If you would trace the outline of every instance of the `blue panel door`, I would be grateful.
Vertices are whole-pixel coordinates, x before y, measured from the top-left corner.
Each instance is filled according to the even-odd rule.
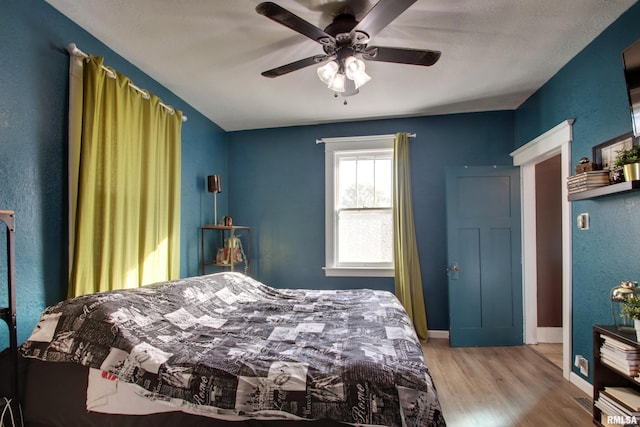
[[[520,188],[519,169],[511,167],[461,167],[447,169],[446,186],[448,258],[448,280],[451,346],[495,346],[523,344],[523,319],[521,269],[521,241]]]

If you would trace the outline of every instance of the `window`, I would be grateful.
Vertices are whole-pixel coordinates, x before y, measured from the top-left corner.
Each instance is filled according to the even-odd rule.
[[[338,138],[325,139],[326,221],[326,260],[325,271],[327,276],[394,276],[393,245],[393,218],[392,214],[393,192],[393,134],[375,137]]]

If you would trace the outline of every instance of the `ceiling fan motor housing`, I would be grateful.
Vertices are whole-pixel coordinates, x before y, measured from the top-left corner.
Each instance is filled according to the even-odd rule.
[[[328,34],[336,38],[338,34],[344,33],[349,34],[356,26],[359,23],[353,15],[349,14],[340,14],[335,17],[332,23],[327,26],[324,31]]]
[[[340,14],[335,17],[332,23],[327,26],[324,31],[335,39],[335,43],[334,41],[323,42],[323,50],[329,55],[338,54],[338,59],[342,56],[346,57],[354,54],[355,51],[361,51],[365,46],[369,39],[366,33],[359,31],[355,32],[355,38],[352,34],[352,31],[359,23],[353,15],[349,14]],[[348,54],[340,54],[345,50],[349,50]],[[343,49],[346,47],[350,49]]]

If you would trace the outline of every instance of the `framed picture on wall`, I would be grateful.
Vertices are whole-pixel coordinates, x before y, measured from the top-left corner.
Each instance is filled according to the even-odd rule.
[[[597,145],[592,148],[592,162],[596,164],[598,169],[604,170],[606,169],[610,170],[616,158],[618,151],[629,148],[634,144],[638,144],[638,138],[633,136],[633,132],[630,132]]]

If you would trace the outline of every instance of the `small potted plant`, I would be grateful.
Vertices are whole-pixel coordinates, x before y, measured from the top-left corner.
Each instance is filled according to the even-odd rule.
[[[623,149],[617,152],[614,164],[615,168],[623,168],[624,177],[626,181],[631,181],[640,180],[640,145],[636,144],[627,149]]]
[[[640,296],[631,296],[622,303],[622,307],[620,313],[621,316],[633,320],[636,333],[637,340],[640,340]]]

